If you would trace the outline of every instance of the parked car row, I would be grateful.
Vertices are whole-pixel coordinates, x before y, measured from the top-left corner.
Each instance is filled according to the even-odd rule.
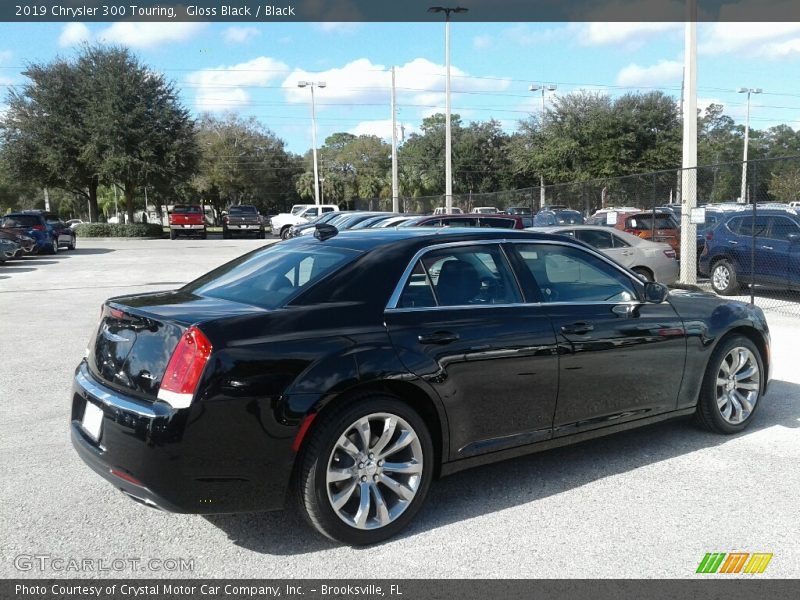
[[[74,250],[76,246],[76,236],[74,231],[54,213],[40,210],[28,210],[9,213],[0,217],[0,262],[15,258],[20,258],[29,254],[56,254],[62,249]]]

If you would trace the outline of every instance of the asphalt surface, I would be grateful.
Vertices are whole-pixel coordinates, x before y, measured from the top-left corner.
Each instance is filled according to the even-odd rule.
[[[800,418],[799,319],[768,312],[773,335],[774,381],[750,429],[730,438],[702,432],[683,419],[457,474],[433,484],[428,500],[410,529],[398,538],[373,548],[355,549],[332,544],[309,529],[295,511],[209,517],[166,514],[134,503],[86,467],[71,448],[68,433],[71,379],[107,296],[175,287],[265,242],[260,240],[80,241],[77,251],[7,263],[0,270],[0,577],[305,577],[310,578],[575,577],[691,577],[706,552],[769,552],[775,555],[762,577],[800,577]],[[106,559],[105,572],[80,572],[55,559]],[[158,565],[109,566],[114,561],[161,559],[166,566],[153,571]],[[172,573],[169,558],[193,562],[193,570]]]

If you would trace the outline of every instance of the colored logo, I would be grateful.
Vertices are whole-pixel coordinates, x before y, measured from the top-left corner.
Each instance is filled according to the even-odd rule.
[[[697,568],[696,573],[709,574],[736,574],[740,573],[753,574],[758,574],[763,573],[766,569],[773,556],[773,553],[748,553],[740,552],[738,553],[706,553],[704,557]]]

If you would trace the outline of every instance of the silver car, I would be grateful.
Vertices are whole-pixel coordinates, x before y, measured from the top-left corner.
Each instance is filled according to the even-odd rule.
[[[587,225],[573,226],[537,227],[535,231],[571,236],[590,245],[617,262],[649,280],[668,285],[677,281],[679,277],[679,263],[676,259],[676,253],[669,244],[649,241],[613,228]]]

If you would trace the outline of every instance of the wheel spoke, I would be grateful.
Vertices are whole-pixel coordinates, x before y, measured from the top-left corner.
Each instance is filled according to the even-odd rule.
[[[722,362],[720,366],[720,371],[723,372],[725,377],[729,377],[731,372],[731,369],[726,357]]]
[[[748,413],[752,412],[753,406],[745,395],[741,394],[737,390],[732,393],[736,397],[737,401],[743,410]]]
[[[718,376],[716,385],[719,386],[726,386],[728,382],[728,380],[727,378],[719,377]]]
[[[740,402],[735,393],[731,393],[729,396],[730,402],[732,406],[734,411],[734,415],[732,415],[736,420],[737,422],[742,420],[742,406]]]
[[[371,438],[371,429],[369,421],[367,418],[362,418],[356,425],[356,429],[358,433],[362,445],[361,450],[365,453],[369,451]]]
[[[360,493],[360,497],[359,506],[354,518],[356,526],[363,529],[366,524],[371,504],[370,484],[362,481],[359,485]]]
[[[355,460],[359,453],[359,449],[346,437],[343,436],[338,442],[337,447],[342,449],[348,455]]]
[[[397,440],[387,449],[382,452],[379,456],[382,457],[387,457],[392,455],[416,441],[416,436],[411,430],[403,430]]]
[[[395,434],[397,423],[395,418],[390,416],[384,420],[384,428],[380,437],[374,445],[372,450],[376,455],[380,455]]]
[[[388,488],[402,500],[409,501],[415,496],[415,491],[403,485],[397,481],[389,477],[385,474],[382,474],[379,481],[388,487]]]
[[[422,472],[423,465],[414,461],[398,463],[392,463],[388,462],[384,463],[383,468],[384,472],[389,472],[401,474],[417,474]]]
[[[353,480],[351,484],[347,486],[348,487],[331,497],[331,504],[334,509],[338,511],[350,500],[357,486],[358,482]]]
[[[381,526],[388,524],[391,520],[388,508],[382,493],[378,485],[372,484],[370,487],[372,492],[374,501],[376,506],[376,518]]]
[[[719,408],[722,409],[726,406],[725,405],[729,403],[728,394],[727,390],[726,392],[717,397],[717,403]]]
[[[751,365],[750,367],[744,370],[737,372],[734,377],[738,381],[742,381],[750,378],[757,374],[758,370],[755,365]]]
[[[329,468],[327,475],[328,483],[335,483],[348,480],[354,477],[354,475],[351,469],[345,469]]]
[[[742,389],[750,391],[757,391],[760,387],[758,382],[741,382],[736,385],[737,390]]]

